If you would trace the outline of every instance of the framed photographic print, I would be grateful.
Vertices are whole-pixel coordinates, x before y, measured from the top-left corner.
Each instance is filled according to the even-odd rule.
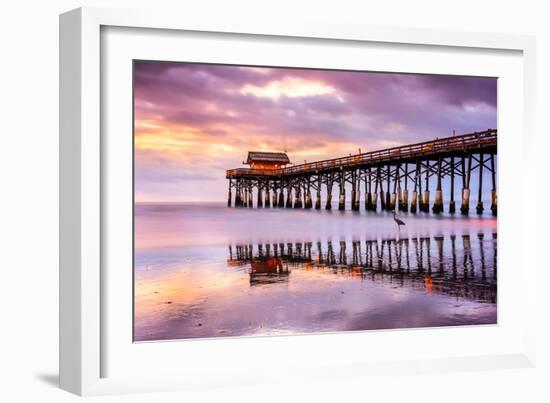
[[[517,158],[528,158],[533,87],[533,39],[521,36],[389,29],[312,23],[299,26],[192,19],[151,12],[80,9],[61,15],[61,213],[60,378],[62,387],[77,394],[98,394],[288,381],[297,373],[312,379],[329,379],[327,369],[338,369],[338,374],[392,373],[527,366],[533,362],[532,308],[534,291],[526,273],[537,270],[522,234],[534,225],[534,214],[520,207],[527,201],[516,185],[533,186],[511,166]]]

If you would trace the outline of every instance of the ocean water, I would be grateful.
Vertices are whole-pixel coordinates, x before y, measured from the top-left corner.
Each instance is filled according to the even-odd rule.
[[[391,215],[385,212],[227,208],[223,203],[137,204],[135,208],[134,341],[145,341],[216,337],[299,334],[305,333],[485,324],[494,324],[497,320],[497,250],[496,219],[489,215],[464,217],[460,215],[397,214],[407,224],[399,230]]]

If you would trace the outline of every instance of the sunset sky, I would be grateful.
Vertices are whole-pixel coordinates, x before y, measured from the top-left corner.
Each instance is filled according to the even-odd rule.
[[[357,153],[359,148],[364,152],[451,135],[454,128],[457,134],[497,127],[497,102],[496,79],[465,77],[333,71],[136,61],[134,65],[135,109],[135,201],[225,201],[227,196],[226,169],[241,167],[248,151],[286,151],[294,164]]]

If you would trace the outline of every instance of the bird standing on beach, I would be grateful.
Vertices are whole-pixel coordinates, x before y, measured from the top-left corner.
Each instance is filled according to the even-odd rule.
[[[398,218],[396,218],[395,211],[393,213],[393,218],[396,223],[398,226],[398,231],[400,230],[400,226],[403,225],[403,226],[406,225],[403,221]]]

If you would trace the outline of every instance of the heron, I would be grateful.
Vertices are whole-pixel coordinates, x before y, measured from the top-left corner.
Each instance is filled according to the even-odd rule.
[[[398,231],[400,230],[400,226],[405,225],[406,225],[403,221],[398,218],[396,218],[395,211],[393,211],[392,214],[393,214],[393,218],[396,223],[398,226]]]

